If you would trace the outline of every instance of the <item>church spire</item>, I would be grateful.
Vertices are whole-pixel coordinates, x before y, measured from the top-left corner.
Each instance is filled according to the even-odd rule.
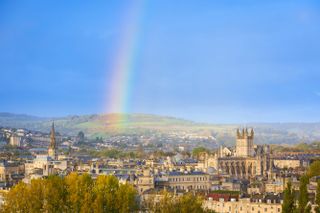
[[[50,135],[50,148],[54,148],[55,150],[56,146],[55,134],[54,121],[52,124]]]
[[[57,158],[56,151],[57,148],[56,143],[55,134],[54,121],[52,124],[50,135],[50,144],[48,150],[48,154],[52,159],[56,159]]]

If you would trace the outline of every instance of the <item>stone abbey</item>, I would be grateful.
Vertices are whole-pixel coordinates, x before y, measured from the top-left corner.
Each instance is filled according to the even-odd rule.
[[[254,131],[252,128],[250,131],[246,128],[241,131],[238,128],[237,132],[236,145],[235,150],[230,150],[227,148],[220,147],[220,150],[217,157],[219,171],[235,177],[248,178],[258,176],[266,176],[270,175],[271,170],[270,151],[270,147],[267,145],[254,145]]]

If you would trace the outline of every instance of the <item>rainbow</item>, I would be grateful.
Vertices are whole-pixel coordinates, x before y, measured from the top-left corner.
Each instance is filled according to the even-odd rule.
[[[111,79],[108,84],[107,104],[106,111],[108,113],[116,113],[118,116],[118,122],[124,123],[125,115],[129,109],[129,101],[131,93],[132,87],[132,73],[135,67],[135,61],[137,53],[139,46],[139,32],[141,31],[142,13],[144,2],[143,0],[136,1],[131,1],[135,3],[129,5],[124,15],[121,34],[120,36],[118,47],[115,52],[115,58],[112,65],[111,70]]]

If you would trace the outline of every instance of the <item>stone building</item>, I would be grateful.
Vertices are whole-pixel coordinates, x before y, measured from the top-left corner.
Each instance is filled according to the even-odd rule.
[[[137,180],[137,184],[138,192],[141,194],[146,191],[152,189],[154,189],[155,185],[154,180],[154,176],[151,174],[149,169],[145,169],[144,171],[143,169],[143,175],[139,176],[138,176]]]
[[[197,171],[193,171],[189,172],[187,171],[183,172],[177,171],[173,171],[168,173],[165,177],[163,177],[157,181],[156,182],[156,186],[159,188],[163,188],[179,190],[186,191],[200,191],[209,190],[211,187],[211,183],[209,178],[209,174],[203,172]]]
[[[299,168],[302,164],[301,160],[299,159],[282,158],[274,158],[273,161],[275,167],[278,168],[283,169],[287,168],[287,169],[291,168],[294,169]]]
[[[19,136],[15,134],[13,134],[10,136],[9,143],[12,147],[13,146],[20,147],[21,145],[22,138]]]
[[[58,173],[58,171],[65,171],[68,167],[68,162],[65,160],[59,160],[61,161],[56,160],[52,160],[52,158],[46,155],[37,155],[35,159],[27,161],[25,164],[25,171],[26,177],[31,175],[34,174],[38,174],[42,177],[43,176],[47,176]]]
[[[24,170],[24,165],[17,162],[12,162],[4,160],[3,159],[0,163],[0,183],[1,183],[5,184],[1,186],[12,186],[10,185],[15,184],[19,181],[24,177],[24,173],[25,169]]]
[[[225,156],[219,152],[218,161],[218,170],[231,176],[241,178],[249,178],[257,176],[267,176],[271,171],[270,149],[268,145],[258,146],[254,146],[254,132],[253,128],[249,133],[248,129],[243,129],[241,132],[238,128],[237,132],[237,136],[235,152],[231,155]]]
[[[48,154],[43,155],[36,155],[36,157],[32,160],[28,160],[25,164],[25,176],[24,181],[29,183],[31,179],[36,178],[40,178],[54,174],[64,173],[67,171],[68,167],[68,159],[63,159],[59,160],[58,157],[57,150],[57,146],[55,138],[55,134],[54,123],[53,123],[51,128],[50,137],[50,144],[48,148]]]
[[[241,134],[239,128],[237,131],[236,149],[236,153],[235,153],[237,157],[251,157],[254,155],[253,142],[254,136],[254,132],[252,128],[250,133],[249,134],[247,129],[243,129]]]
[[[219,199],[218,201],[214,200],[209,200],[205,201],[203,206],[208,209],[213,210],[216,212],[223,213],[281,213],[282,209],[281,203],[277,201],[273,200],[267,200],[265,201],[261,200],[257,202],[254,202],[247,198],[243,199],[241,199],[238,201],[234,199],[228,200]]]

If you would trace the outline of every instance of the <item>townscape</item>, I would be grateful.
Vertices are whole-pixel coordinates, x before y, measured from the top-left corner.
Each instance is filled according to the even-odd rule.
[[[206,149],[202,147],[195,148],[190,152],[182,147],[169,152],[145,149],[137,144],[135,152],[115,152],[114,148],[109,145],[106,149],[112,153],[97,155],[90,151],[85,152],[80,148],[86,137],[81,131],[76,137],[65,137],[56,132],[54,122],[49,133],[36,133],[22,129],[2,128],[0,133],[2,150],[0,167],[1,189],[1,203],[4,204],[6,193],[17,184],[21,182],[29,184],[35,179],[45,179],[53,175],[63,177],[72,173],[83,174],[88,174],[94,179],[101,175],[115,176],[121,184],[130,184],[135,188],[140,206],[151,198],[163,196],[165,192],[177,197],[190,193],[203,197],[202,208],[218,212],[281,212],[284,201],[284,192],[288,184],[292,184],[293,190],[299,191],[301,179],[309,170],[310,165],[319,163],[320,152],[292,152],[275,154],[269,145],[258,145],[254,144],[255,134],[254,129],[249,128],[238,129],[234,134],[236,142],[235,147],[225,147],[221,146],[211,149]],[[316,171],[307,185],[308,204],[312,210],[317,208],[316,197],[320,172]],[[103,139],[99,144],[104,144]]]
[[[2,0],[0,4],[0,213],[320,213],[320,13],[320,0],[221,1],[209,0],[109,0],[86,1],[68,0],[43,1],[31,0],[24,1]]]

